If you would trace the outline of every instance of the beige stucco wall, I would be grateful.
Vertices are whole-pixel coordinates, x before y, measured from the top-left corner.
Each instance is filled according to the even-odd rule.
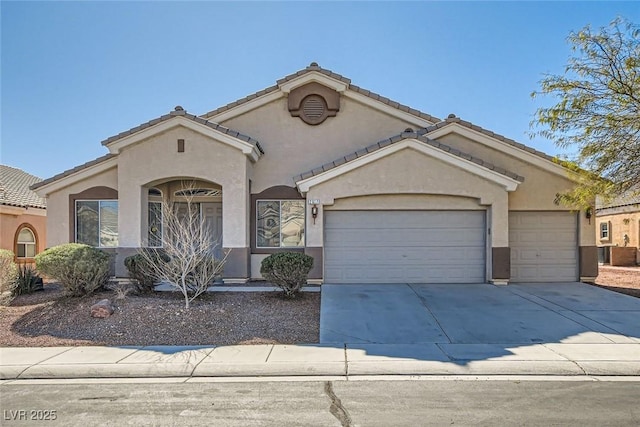
[[[474,207],[481,205],[490,211],[489,219],[492,230],[491,237],[491,245],[495,247],[508,247],[508,193],[503,187],[462,169],[449,165],[410,148],[406,148],[400,151],[358,168],[311,188],[307,195],[307,199],[319,199],[322,205],[333,205],[336,199],[340,205],[348,202],[339,199],[365,195],[379,195],[373,200],[378,208],[396,208],[395,201],[396,197],[385,197],[390,194],[403,194],[404,203],[408,203],[406,195],[427,194],[446,196],[454,196],[479,200]],[[310,221],[307,230],[307,246],[323,246],[323,217],[321,208],[315,224]],[[450,206],[466,202],[449,200]],[[311,218],[309,205],[306,217]],[[423,198],[419,203],[428,203]],[[361,203],[353,200],[347,203]],[[441,197],[433,200],[445,200]]]
[[[146,214],[147,186],[170,180],[195,178],[215,183],[222,187],[223,201],[223,246],[230,248],[248,247],[249,243],[249,180],[251,176],[251,164],[247,157],[238,149],[189,129],[179,126],[128,147],[118,155],[118,180],[122,184],[119,190],[119,231],[121,247],[139,247],[146,237],[146,230],[142,233],[143,218]],[[177,139],[185,139],[185,152],[177,153]]]
[[[556,194],[569,190],[573,185],[572,181],[566,176],[561,176],[545,170],[498,150],[456,134],[448,134],[436,140],[464,152],[478,157],[483,160],[523,176],[526,180],[518,186],[517,190],[509,195],[509,210],[544,210],[548,211],[559,210],[569,210],[566,206],[554,204]]]
[[[337,115],[316,126],[307,125],[299,118],[290,116],[287,106],[287,99],[283,98],[265,105],[248,113],[223,122],[222,124],[258,139],[266,152],[255,165],[252,192],[257,193],[276,185],[295,186],[293,177],[349,154],[389,137],[399,134],[408,127],[416,128],[408,123],[380,112],[343,96],[340,101],[340,110]]]
[[[36,249],[37,253],[41,252],[47,247],[46,218],[46,210],[35,208],[27,208],[29,209],[11,207],[8,211],[13,213],[0,212],[0,248],[9,250],[15,253],[16,234],[21,226],[25,225],[29,225],[32,231],[35,231],[37,244]],[[40,213],[38,214],[29,214],[30,211]]]
[[[436,139],[440,142],[464,152],[478,157],[493,164],[523,176],[525,179],[514,192],[509,193],[509,210],[520,211],[564,211],[573,210],[572,207],[554,203],[556,195],[572,188],[574,184],[568,176],[562,176],[543,169],[496,149],[474,141],[462,136],[452,133]],[[580,246],[595,246],[594,236],[595,226],[594,221],[589,222],[583,212],[579,216],[579,228],[578,233]]]
[[[47,247],[51,247],[57,245],[65,243],[69,243],[70,230],[69,229],[69,195],[79,193],[93,187],[102,186],[118,190],[118,177],[117,166],[106,171],[97,174],[63,188],[48,195],[47,200],[48,213],[47,218]]]
[[[640,264],[640,212],[629,212],[607,215],[599,215],[595,220],[596,225],[595,236],[598,246],[625,246],[624,240],[625,235],[629,236],[629,241],[626,246],[637,248],[636,257],[636,262]],[[604,222],[609,222],[610,239],[600,239],[600,224]]]

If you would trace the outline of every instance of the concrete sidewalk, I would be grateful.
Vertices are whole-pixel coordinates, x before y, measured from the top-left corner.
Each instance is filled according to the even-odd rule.
[[[399,375],[542,375],[565,376],[640,376],[640,343],[575,344],[551,343],[526,345],[468,344],[380,344],[256,345],[211,347],[189,346],[115,347],[76,347],[0,348],[0,379],[142,378],[161,377],[237,377]]]

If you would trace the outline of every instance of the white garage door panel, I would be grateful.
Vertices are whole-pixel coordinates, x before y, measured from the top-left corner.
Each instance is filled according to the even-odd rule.
[[[327,211],[325,215],[324,257],[325,267],[324,279],[326,283],[478,283],[485,281],[485,211]]]
[[[568,212],[511,212],[509,219],[509,236],[511,251],[511,282],[540,282],[573,281],[577,280],[577,223],[576,214]]]

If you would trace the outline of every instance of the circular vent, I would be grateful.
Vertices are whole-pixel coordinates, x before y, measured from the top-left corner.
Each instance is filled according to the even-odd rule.
[[[323,97],[314,94],[306,97],[302,102],[302,113],[301,117],[306,123],[311,124],[318,124],[324,121],[327,117],[327,108],[326,103]]]

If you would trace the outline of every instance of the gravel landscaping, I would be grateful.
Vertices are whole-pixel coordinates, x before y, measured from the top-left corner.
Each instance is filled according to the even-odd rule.
[[[640,267],[625,268],[606,266],[601,265],[599,268],[599,274],[596,281],[596,285],[610,290],[640,298]]]
[[[319,336],[320,293],[303,292],[294,300],[283,299],[279,292],[217,292],[204,295],[192,302],[188,310],[184,308],[184,301],[179,293],[171,292],[158,292],[151,295],[129,295],[119,300],[113,291],[104,291],[88,297],[78,298],[63,298],[59,285],[47,284],[44,291],[17,297],[9,307],[0,307],[0,346],[56,346],[101,345],[117,346],[130,345],[213,345],[279,343],[318,343]],[[115,313],[106,319],[90,317],[90,307],[98,301],[105,298],[110,299],[115,307]]]
[[[47,284],[44,291],[17,297],[9,307],[0,307],[0,346],[10,347],[14,346],[141,345],[219,345],[273,343],[317,343],[319,339],[320,293],[303,292],[294,300],[283,299],[280,292],[221,292],[209,293],[192,302],[190,309],[185,309],[182,295],[172,292],[158,292],[148,295],[128,295],[123,298],[114,291],[103,291],[89,297],[77,298],[64,298],[58,284]],[[611,290],[640,298],[640,268],[629,269],[601,266],[596,285]],[[116,308],[114,314],[105,319],[90,317],[90,307],[103,298],[111,300]]]

